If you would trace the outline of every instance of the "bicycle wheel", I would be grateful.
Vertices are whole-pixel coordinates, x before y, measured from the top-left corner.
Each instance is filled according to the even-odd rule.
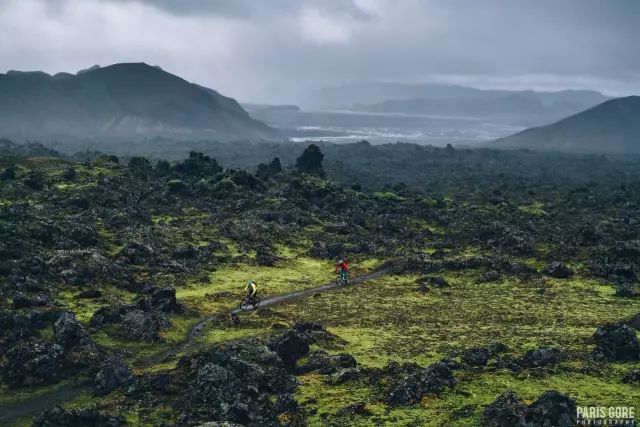
[[[256,296],[257,297],[254,297],[252,305],[253,305],[253,309],[257,309],[259,306],[261,302],[260,298]]]
[[[244,297],[241,301],[240,306],[240,308],[243,312],[244,311],[248,310],[251,306],[251,301],[246,297]]]

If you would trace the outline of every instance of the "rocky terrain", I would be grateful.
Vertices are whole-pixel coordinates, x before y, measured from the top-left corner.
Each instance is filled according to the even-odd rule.
[[[265,156],[257,166],[247,157],[226,162],[195,151],[185,159],[170,161],[109,155],[63,156],[40,145],[19,146],[3,141],[0,150],[0,425],[37,426],[318,426],[333,425],[570,426],[576,422],[576,406],[632,406],[640,400],[640,294],[637,284],[640,271],[640,170],[637,159],[426,148],[401,145],[374,148],[365,143],[341,147],[294,146],[263,148]],[[233,316],[247,280],[254,280],[263,298],[314,288],[333,280],[334,260],[344,254],[355,276],[380,271],[369,280]],[[289,157],[274,158],[265,154],[282,151]],[[398,159],[415,157],[406,167]],[[368,166],[370,175],[358,174]]]

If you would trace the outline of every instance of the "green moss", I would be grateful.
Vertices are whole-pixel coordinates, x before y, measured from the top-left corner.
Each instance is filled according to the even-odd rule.
[[[538,217],[546,216],[547,212],[542,208],[544,208],[544,204],[538,201],[537,201],[527,205],[517,207],[519,211],[523,213],[531,216]]]

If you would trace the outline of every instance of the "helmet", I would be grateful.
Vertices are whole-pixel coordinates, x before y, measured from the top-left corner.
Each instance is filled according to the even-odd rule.
[[[342,264],[343,263],[344,263],[343,257],[342,259],[341,257],[338,261],[338,263]]]
[[[252,280],[248,280],[247,285],[255,284]]]

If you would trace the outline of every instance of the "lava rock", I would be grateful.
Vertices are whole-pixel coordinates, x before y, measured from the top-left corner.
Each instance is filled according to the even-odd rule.
[[[132,383],[134,379],[131,368],[122,360],[113,357],[106,360],[102,365],[96,375],[94,381],[94,392],[98,395],[106,395],[117,389],[128,385]]]
[[[640,344],[634,330],[626,325],[618,323],[619,324],[607,324],[599,326],[593,336],[596,342],[595,353],[601,355],[608,360],[623,361],[637,360],[640,359]]]
[[[94,410],[81,410],[75,409],[67,410],[57,406],[51,410],[44,413],[36,418],[31,426],[36,427],[119,427],[127,424],[123,417],[105,414]]]
[[[524,427],[524,418],[527,407],[515,392],[511,391],[507,391],[502,394],[493,402],[485,408],[483,415],[483,422],[486,427]]]
[[[54,325],[55,341],[65,349],[71,349],[80,345],[89,343],[91,341],[89,335],[84,326],[80,322],[76,320],[74,313],[63,313],[55,323]]]
[[[349,405],[337,411],[337,415],[341,416],[362,415],[370,415],[371,413],[366,406],[366,402],[362,401]]]
[[[461,361],[465,364],[470,366],[479,367],[486,366],[490,355],[488,348],[478,347],[467,350],[463,353],[461,357]]]
[[[286,366],[293,367],[297,361],[309,353],[309,344],[302,334],[292,329],[272,343],[271,347],[278,355]]]
[[[153,292],[151,296],[151,303],[153,308],[160,311],[167,313],[179,313],[183,312],[183,308],[177,301],[175,288],[170,286],[166,286],[162,288]]]
[[[525,419],[527,426],[556,427],[572,427],[576,425],[577,418],[575,402],[566,395],[555,391],[546,391],[534,402],[530,405],[526,412]]]
[[[10,349],[6,354],[6,362],[2,370],[6,383],[13,387],[31,386],[40,385],[50,382],[57,379],[63,366],[63,349],[60,345],[47,341],[27,341],[19,343]]]
[[[188,384],[185,396],[186,412],[190,421],[186,424],[191,424],[197,421],[224,420],[250,426],[278,425],[277,419],[283,409],[288,412],[297,409],[297,404],[284,395],[292,392],[296,385],[296,378],[286,372],[285,367],[278,355],[261,344],[253,343],[245,343],[241,345],[233,345],[220,349],[182,358],[178,364],[177,371],[187,371]]]
[[[299,373],[306,373],[316,371],[322,374],[332,374],[343,368],[354,368],[357,364],[356,360],[352,356],[347,354],[331,355],[323,351],[318,351],[309,355],[306,361],[302,366],[298,366],[296,370]]]
[[[440,276],[422,276],[415,281],[420,285],[431,285],[440,288],[447,288],[450,286],[444,277]]]
[[[150,342],[160,340],[159,334],[160,330],[169,328],[171,325],[168,319],[161,313],[151,313],[138,309],[133,309],[125,314],[122,319],[121,331],[124,337],[134,340],[138,340]]]
[[[102,296],[102,292],[100,290],[96,289],[89,289],[84,291],[83,291],[78,294],[77,298],[82,299],[94,299],[99,298]]]
[[[14,309],[29,308],[29,307],[46,306],[49,301],[47,295],[38,295],[28,296],[21,293],[17,293],[13,298],[12,305]]]
[[[637,330],[640,330],[640,313],[638,313],[632,317],[628,322],[629,326]]]
[[[456,382],[451,371],[448,366],[441,362],[437,362],[423,369],[419,369],[391,385],[386,394],[386,402],[392,405],[401,405],[414,404],[420,401],[424,395],[438,395],[445,391],[445,389],[454,387]]]
[[[640,383],[640,369],[636,368],[632,369],[623,376],[622,381],[624,383]]]
[[[543,274],[554,278],[565,279],[570,277],[573,275],[573,271],[571,269],[561,262],[552,262],[543,269],[542,272]]]
[[[152,248],[148,246],[141,243],[135,242],[130,242],[123,247],[118,254],[118,257],[122,258],[132,264],[141,264],[149,260],[155,254]]]
[[[483,274],[480,278],[480,282],[484,283],[489,282],[498,282],[502,280],[502,277],[499,272],[495,271],[496,270],[491,270],[484,273]]]
[[[520,365],[527,368],[531,368],[547,366],[556,364],[560,362],[562,351],[556,348],[538,348],[526,352],[520,361]]]
[[[616,287],[615,295],[616,297],[631,298],[638,298],[640,295],[640,293],[636,290],[634,286],[628,283],[623,283]]]

